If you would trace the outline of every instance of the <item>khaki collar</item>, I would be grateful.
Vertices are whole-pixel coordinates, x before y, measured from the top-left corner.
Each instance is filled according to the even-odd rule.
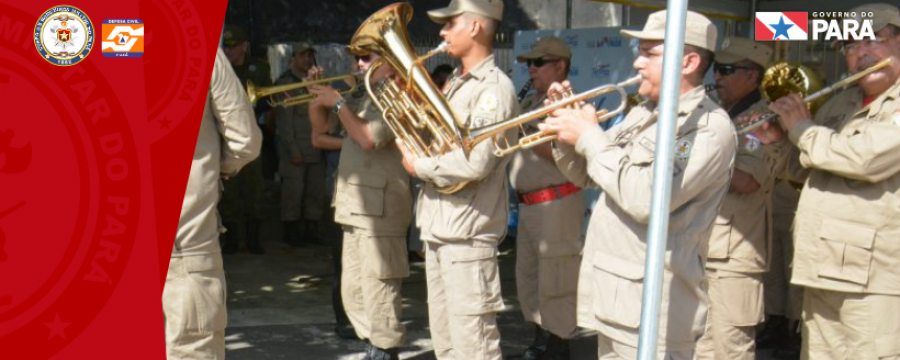
[[[681,95],[679,98],[678,116],[684,116],[688,114],[699,106],[701,101],[703,101],[706,97],[706,93],[703,86],[698,86]],[[647,106],[649,109],[653,109],[654,116],[658,115],[658,102],[650,100],[652,101],[648,101]]]
[[[494,58],[493,53],[483,60],[466,74],[461,76],[460,75],[461,70],[462,72],[462,67],[458,67],[454,70],[453,77],[463,77],[461,78],[471,77],[477,79],[481,79],[485,77],[489,71],[495,67]]]
[[[866,106],[858,110],[854,115],[855,116],[868,112],[867,117],[871,117],[881,112],[881,108],[886,101],[890,99],[894,99],[900,96],[900,81],[897,81],[881,95]],[[858,85],[854,87],[856,92],[854,95],[853,99],[857,109],[861,105],[864,98],[864,95],[861,88]]]

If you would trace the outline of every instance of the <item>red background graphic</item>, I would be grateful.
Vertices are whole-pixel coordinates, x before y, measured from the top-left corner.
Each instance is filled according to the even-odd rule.
[[[5,110],[0,120],[0,280],[0,359],[165,359],[161,304],[161,294],[210,75],[227,2],[175,0],[105,1],[22,1],[0,0],[0,95]],[[63,5],[75,6],[89,15],[95,30],[94,47],[86,59],[73,66],[57,68],[42,59],[35,48],[32,37],[37,20],[46,10]],[[145,21],[145,56],[137,58],[110,58],[101,56],[101,21],[112,18],[133,18]]]

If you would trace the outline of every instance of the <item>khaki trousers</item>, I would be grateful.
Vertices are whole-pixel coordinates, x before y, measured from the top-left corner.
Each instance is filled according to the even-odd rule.
[[[755,360],[755,326],[763,321],[763,295],[762,274],[744,274],[712,269],[707,269],[707,275],[709,286],[709,307],[706,331],[699,341],[696,348],[696,360]]]
[[[538,325],[563,339],[570,339],[577,331],[576,312],[577,285],[581,259],[582,245],[578,238],[566,239],[546,239],[535,236],[521,221],[518,228],[516,256],[516,280],[518,297],[525,320]]]
[[[171,258],[163,294],[163,304],[167,359],[172,360],[217,360],[224,359],[225,346],[224,333],[227,321],[225,280],[221,254],[216,253],[207,255]]]
[[[501,360],[500,335],[496,320],[496,313],[504,308],[500,288],[500,279],[496,244],[469,240],[464,242],[445,244],[426,242],[426,268],[429,309],[429,321],[433,345],[437,360]]]
[[[810,288],[805,288],[803,303],[802,349],[801,358],[805,360],[869,360],[883,359],[900,360],[900,296],[848,293]]]
[[[341,290],[344,308],[349,319],[361,339],[368,340],[374,346],[384,349],[396,348],[402,345],[406,327],[401,323],[402,309],[402,300],[401,289],[403,278],[410,276],[406,247],[406,238],[402,236],[380,236],[368,234],[362,229],[344,226],[342,261]]]
[[[614,340],[599,333],[598,338],[598,360],[632,360],[637,359],[638,349],[636,348]],[[665,349],[658,348],[657,360],[693,360],[693,351],[668,351]]]

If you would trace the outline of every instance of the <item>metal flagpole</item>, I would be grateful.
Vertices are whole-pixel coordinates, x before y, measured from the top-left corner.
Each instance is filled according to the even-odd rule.
[[[643,293],[639,334],[638,360],[656,360],[659,329],[659,314],[662,292],[663,271],[668,229],[673,171],[675,134],[677,111],[680,95],[681,69],[683,56],[685,27],[688,0],[668,0],[667,5],[662,87],[660,97],[657,143],[653,173],[652,197],[645,268],[645,278]]]

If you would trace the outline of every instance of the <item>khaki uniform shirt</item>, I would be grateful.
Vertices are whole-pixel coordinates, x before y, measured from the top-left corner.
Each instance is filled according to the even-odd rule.
[[[596,186],[603,190],[590,220],[578,288],[578,325],[596,330],[617,341],[637,348],[648,225],[650,217],[654,156],[657,140],[657,104],[646,102],[632,109],[622,123],[605,132],[598,127],[582,134],[575,147],[559,144],[554,153],[558,167],[578,186]],[[691,350],[704,330],[708,304],[705,282],[705,259],[709,237],[720,203],[728,189],[737,145],[734,127],[724,110],[706,96],[703,87],[698,87],[680,96],[668,238],[665,260],[660,317],[660,349],[670,351]]]
[[[218,241],[219,229],[216,207],[221,189],[219,180],[222,173],[234,175],[245,165],[257,157],[261,146],[262,135],[253,117],[253,112],[248,99],[221,48],[217,53],[211,77],[210,85],[200,126],[172,253],[173,257],[210,254],[221,252]]]
[[[335,221],[341,224],[356,227],[367,233],[383,236],[405,236],[412,216],[412,196],[410,192],[410,178],[402,165],[402,155],[394,143],[394,135],[383,119],[379,110],[364,93],[358,93],[357,97],[347,97],[348,106],[356,112],[358,116],[368,122],[367,126],[375,142],[375,151],[366,151],[348,136],[344,137],[337,173],[337,180],[335,198]]]
[[[304,163],[318,163],[321,159],[321,155],[320,151],[312,146],[312,133],[307,103],[288,107],[279,107],[275,109],[276,132],[278,141],[278,146],[279,158],[288,161],[292,158],[298,155],[302,157]],[[293,83],[297,82],[301,80],[288,71],[279,78],[276,82],[277,85]],[[290,95],[295,96],[304,94],[306,92],[294,91]]]
[[[772,245],[771,196],[775,181],[774,170],[774,161],[768,158],[760,141],[748,134],[738,137],[738,146],[735,162],[735,168],[749,174],[759,185],[759,190],[746,194],[728,191],[722,202],[710,237],[707,268],[748,274],[765,272],[768,268]],[[733,121],[750,111],[766,109],[766,100],[760,100],[741,114],[732,118]]]
[[[900,295],[900,191],[900,88],[900,81],[867,106],[862,107],[863,93],[859,87],[853,87],[835,96],[815,114],[815,122],[805,121],[796,125],[788,134],[790,142],[796,146],[797,159],[809,174],[802,192],[794,226],[795,253],[792,284],[843,292]],[[779,153],[779,144],[767,146]]]
[[[541,239],[547,239],[580,240],[584,215],[584,207],[583,192],[568,195],[569,201],[561,199],[539,204],[531,205],[519,204],[519,225],[531,227],[531,234],[535,234]],[[562,185],[570,182],[559,170],[554,163],[542,158],[529,148],[515,153],[511,162],[509,174],[512,185],[517,192],[525,193]],[[523,113],[542,107],[545,96],[532,93],[522,100],[521,105]],[[570,249],[547,249],[550,254],[557,250],[561,252],[570,251]]]
[[[462,150],[458,148],[444,154],[428,158],[418,158],[414,164],[417,175],[426,183],[419,196],[417,214],[417,224],[421,228],[423,240],[435,242],[449,242],[473,239],[492,242],[497,242],[505,236],[507,227],[509,200],[506,166],[510,158],[497,158],[493,153],[495,146],[491,141],[484,141],[474,148],[467,159]],[[493,55],[463,75],[458,67],[450,78],[445,94],[458,119],[468,127],[486,126],[518,115],[518,105],[513,84],[503,71],[496,67]],[[453,194],[440,194],[437,186],[455,185],[467,181],[471,181],[465,188]],[[515,141],[518,136],[513,129],[505,134],[510,141]]]

